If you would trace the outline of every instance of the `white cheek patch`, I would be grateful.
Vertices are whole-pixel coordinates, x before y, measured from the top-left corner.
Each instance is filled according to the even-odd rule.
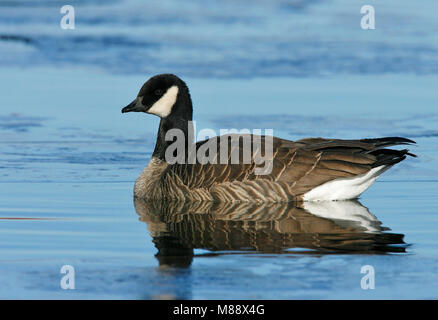
[[[171,112],[174,105],[177,99],[178,92],[179,90],[177,86],[171,86],[166,92],[159,100],[155,102],[152,106],[147,112],[151,114],[154,114],[158,116],[163,118],[168,116]]]

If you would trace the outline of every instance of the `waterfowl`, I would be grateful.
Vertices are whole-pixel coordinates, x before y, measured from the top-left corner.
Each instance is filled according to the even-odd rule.
[[[127,106],[122,109],[122,113],[131,112],[143,112],[161,117],[155,148],[149,163],[135,182],[134,193],[135,198],[175,200],[233,202],[237,201],[252,202],[290,202],[356,199],[385,171],[408,156],[416,156],[405,149],[401,150],[387,149],[391,146],[414,144],[412,140],[400,137],[389,137],[373,139],[349,140],[314,138],[291,141],[280,138],[249,134],[237,134],[223,135],[191,144],[193,108],[189,90],[185,82],[175,75],[169,74],[160,74],[149,79],[141,88],[136,98]],[[185,137],[181,161],[169,161],[169,150],[176,139],[169,140],[168,133],[179,132]],[[270,156],[264,160],[270,164],[268,173],[258,171],[257,155],[260,156],[265,150],[271,150]],[[250,155],[246,162],[233,163],[231,155],[237,152],[242,160],[250,150]],[[190,150],[195,152],[204,151],[208,162],[198,156],[194,162]],[[228,147],[225,154],[219,146],[225,140]],[[249,138],[250,144],[245,143]]]

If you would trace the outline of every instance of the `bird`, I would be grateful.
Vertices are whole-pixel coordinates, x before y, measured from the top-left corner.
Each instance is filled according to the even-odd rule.
[[[148,200],[234,202],[293,202],[332,201],[356,199],[375,182],[382,173],[409,156],[417,157],[406,149],[402,150],[387,148],[393,146],[415,144],[415,141],[401,137],[370,138],[355,140],[320,138],[309,138],[293,141],[266,135],[230,133],[195,142],[189,138],[193,136],[193,106],[188,86],[182,79],[173,74],[160,74],[152,77],[144,83],[135,99],[128,105],[122,109],[122,113],[133,112],[141,112],[158,116],[160,120],[155,147],[149,162],[137,179],[134,185],[134,197]],[[264,151],[265,171],[261,170],[260,160]],[[186,139],[175,147],[178,137],[178,132]],[[233,161],[232,155],[238,154],[239,161]],[[246,157],[246,161],[240,160]]]

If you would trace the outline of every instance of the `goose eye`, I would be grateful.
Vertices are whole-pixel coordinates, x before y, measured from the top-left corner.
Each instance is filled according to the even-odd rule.
[[[156,96],[160,96],[162,94],[162,90],[160,89],[156,89],[154,92],[154,93]]]

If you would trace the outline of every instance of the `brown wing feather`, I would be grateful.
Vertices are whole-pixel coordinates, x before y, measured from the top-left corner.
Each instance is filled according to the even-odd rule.
[[[242,160],[244,151],[248,152],[248,145],[243,144],[243,137],[250,137],[252,143],[255,136],[251,135],[240,135],[239,145],[233,145],[239,154],[240,162],[235,164],[231,163],[231,152],[228,152],[227,164],[219,163],[221,152],[220,143],[217,137],[197,143],[197,149],[207,143],[212,144],[217,152],[214,158],[217,163],[174,164],[168,167],[166,175],[173,177],[177,176],[188,189],[203,189],[208,190],[213,186],[224,184],[262,180],[267,181],[274,181],[286,186],[291,194],[296,196],[301,195],[317,186],[334,179],[351,177],[365,173],[378,164],[386,164],[390,165],[404,159],[406,154],[410,155],[407,150],[401,150],[381,149],[386,146],[413,143],[413,141],[402,138],[389,138],[358,140],[347,140],[312,138],[299,140],[295,142],[274,137],[273,141],[272,172],[267,175],[256,175],[254,171],[256,167],[253,155],[264,150],[265,146],[265,136],[261,137],[260,148],[251,152],[251,162],[243,165]],[[263,184],[251,184],[251,188],[260,188]],[[226,135],[219,138],[230,140],[232,135]]]

